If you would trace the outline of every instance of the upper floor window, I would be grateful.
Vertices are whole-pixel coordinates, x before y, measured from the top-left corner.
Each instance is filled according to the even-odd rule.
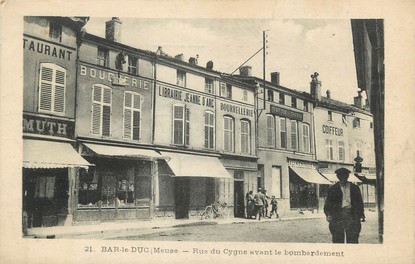
[[[189,145],[190,123],[190,112],[188,108],[187,108],[183,105],[174,105],[173,108],[173,142],[174,144],[183,145]]]
[[[268,115],[266,116],[267,120],[267,124],[266,128],[267,134],[267,145],[270,146],[274,147],[275,145],[275,123],[274,116],[272,115]]]
[[[373,129],[373,122],[370,122],[370,128]]]
[[[345,154],[344,141],[338,141],[338,148],[339,160],[344,161],[345,157]]]
[[[326,145],[327,159],[329,160],[333,160],[334,158],[333,141],[330,139],[326,139]]]
[[[244,101],[248,101],[248,91],[247,90],[243,90],[243,96],[242,100]]]
[[[298,143],[297,136],[298,138],[297,129],[297,121],[291,121],[291,149],[293,150],[297,150],[298,148]]]
[[[310,153],[310,132],[309,125],[307,124],[303,124],[303,144],[304,152]]]
[[[224,150],[226,151],[233,152],[234,150],[234,120],[232,117],[228,116],[224,116]]]
[[[182,87],[186,87],[186,73],[184,71],[178,70],[177,71],[177,85]]]
[[[101,47],[98,47],[97,56],[97,64],[106,67],[108,67],[108,62],[109,50],[105,48]]]
[[[309,105],[307,101],[304,101],[303,104],[303,111],[308,112],[309,110]]]
[[[109,87],[102,85],[93,85],[92,112],[92,134],[95,134],[105,136],[110,136],[111,112],[112,95],[112,91]]]
[[[285,94],[283,93],[279,93],[279,104],[280,104],[284,105],[285,103]]]
[[[39,94],[39,111],[44,112],[48,112],[64,114],[65,110],[65,104],[66,82],[66,69],[52,63],[41,63],[40,66]]]
[[[267,95],[268,101],[273,102],[274,102],[274,92],[272,90],[268,89],[267,91]]]
[[[215,121],[213,112],[209,111],[204,112],[205,126],[204,135],[205,133],[204,147],[208,149],[214,149],[214,127]]]
[[[280,144],[281,148],[287,148],[287,142],[286,144],[287,139],[286,132],[286,119],[284,118],[280,118]]]
[[[206,78],[205,81],[205,92],[211,94],[215,94],[214,90],[214,86],[213,81],[214,80]]]
[[[250,145],[251,144],[250,137],[250,122],[247,120],[241,120],[241,153],[249,154],[250,152]]]
[[[54,40],[60,42],[62,41],[62,25],[57,24],[53,23],[50,23],[49,26],[49,37]]]
[[[328,121],[333,121],[333,115],[332,111],[328,111]]]
[[[360,124],[361,126],[360,122],[360,118],[356,117],[355,117],[353,121],[353,128],[360,128]]]
[[[342,124],[345,126],[347,126],[347,118],[346,114],[342,114]]]
[[[222,83],[221,84],[221,96],[227,98],[231,99],[232,97],[232,86],[230,84]]]
[[[140,139],[141,115],[141,98],[140,94],[133,92],[127,92],[127,90],[124,94],[124,138],[136,140]]]
[[[137,72],[138,58],[132,56],[128,56],[128,73],[135,75],[139,72]]]
[[[354,144],[356,144],[356,157],[358,156],[363,157],[362,153],[361,142],[358,141]]]
[[[296,108],[297,106],[297,98],[293,97],[291,97],[291,107]]]

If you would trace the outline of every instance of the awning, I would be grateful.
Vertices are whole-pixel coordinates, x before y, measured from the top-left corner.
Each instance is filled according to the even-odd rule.
[[[314,169],[301,168],[295,167],[290,167],[292,166],[288,167],[298,176],[307,182],[311,183],[326,184],[332,184],[332,183],[323,177],[318,171]]]
[[[147,158],[162,158],[162,156],[155,151],[154,150],[135,148],[115,146],[104,145],[88,143],[83,143],[84,147],[85,146],[94,152],[98,155],[104,156],[119,157],[126,157]]]
[[[339,181],[336,174],[334,173],[323,173],[321,174],[325,177],[330,181],[333,182],[337,182]],[[349,174],[349,176],[348,181],[356,183],[361,183],[362,181],[357,178],[357,177],[352,174]]]
[[[81,157],[72,146],[68,143],[64,143],[49,141],[39,140],[35,140],[23,139],[23,168],[49,168],[47,169],[55,168],[59,168],[78,167],[87,168],[92,165]]]
[[[217,157],[209,157],[205,156],[195,155],[167,152],[161,152],[162,155],[171,158],[167,159],[167,163],[173,172],[176,177],[202,177],[225,178],[233,178],[228,172]]]

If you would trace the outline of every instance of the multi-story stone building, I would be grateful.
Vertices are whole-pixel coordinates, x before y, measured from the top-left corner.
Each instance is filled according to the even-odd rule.
[[[24,63],[23,92],[23,210],[27,220],[25,225],[32,227],[49,226],[71,224],[74,210],[74,191],[76,175],[80,168],[87,168],[90,164],[79,155],[74,148],[75,143],[74,136],[76,85],[76,69],[78,53],[78,42],[80,31],[88,19],[77,17],[24,17],[23,52]]]

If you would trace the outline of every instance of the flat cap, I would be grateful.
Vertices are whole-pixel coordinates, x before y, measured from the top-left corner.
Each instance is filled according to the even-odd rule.
[[[335,172],[337,174],[347,174],[351,173],[351,171],[347,169],[342,167],[342,168],[337,169]]]

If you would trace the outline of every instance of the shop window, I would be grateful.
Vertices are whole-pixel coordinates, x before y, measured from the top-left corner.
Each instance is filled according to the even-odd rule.
[[[52,63],[41,63],[40,66],[39,94],[39,112],[47,112],[61,114],[65,112],[65,104],[66,82],[66,69]]]
[[[190,137],[189,138],[190,130],[190,110],[183,105],[174,105],[173,108],[173,144],[182,145],[189,145],[189,141]]]
[[[293,97],[291,97],[291,107],[296,108],[297,108],[297,98]]]
[[[310,151],[310,132],[309,125],[307,124],[303,124],[303,146],[304,152],[309,153]]]
[[[285,94],[283,93],[279,93],[279,104],[280,104],[284,105],[285,103]]]
[[[297,125],[297,121],[291,121],[291,149],[294,150],[298,150],[298,142]]]
[[[62,25],[57,24],[53,23],[50,23],[49,26],[49,37],[54,40],[60,42],[62,41]]]
[[[101,179],[101,199],[102,203],[101,207],[105,208],[109,207],[114,208],[116,204],[116,199],[117,181],[115,172],[113,171],[107,170],[109,171],[103,171],[100,173]]]
[[[55,176],[38,176],[36,179],[35,191],[34,196],[36,198],[47,198],[49,199],[54,198],[55,194],[55,180],[56,180]]]
[[[108,49],[102,47],[98,47],[97,54],[97,64],[101,66],[108,67],[108,63],[109,51]]]
[[[133,92],[124,92],[124,138],[136,140],[140,139],[141,115],[141,98],[140,94]]]
[[[247,120],[241,120],[241,153],[248,154],[250,154],[250,143],[251,145],[250,136],[250,122]]]
[[[215,121],[213,112],[209,111],[206,111],[204,114],[205,123],[204,128],[205,128],[204,133],[204,147],[208,149],[213,149],[214,147],[214,127],[215,129],[214,123]]]
[[[221,94],[220,95],[225,98],[231,99],[232,97],[232,86],[230,84],[222,83],[221,84],[221,91],[220,89]]]
[[[134,170],[127,170],[127,174],[119,174],[118,177],[117,187],[116,198],[117,206],[120,207],[130,207],[135,206],[135,193],[134,174]]]
[[[136,185],[135,192],[136,202],[137,206],[150,206],[151,190],[151,162],[141,161],[135,168]]]
[[[206,78],[205,81],[205,92],[211,94],[215,94],[213,80],[211,79]]]
[[[273,102],[274,102],[274,92],[273,91],[268,89],[267,91],[267,95],[268,101]]]
[[[327,159],[329,160],[333,160],[334,158],[333,141],[330,139],[326,139],[326,145]]]
[[[178,70],[177,71],[177,83],[176,83],[177,85],[182,87],[186,87],[186,73],[184,71]]]
[[[233,152],[234,150],[234,120],[232,117],[228,116],[224,116],[224,150],[226,151]]]
[[[275,120],[273,115],[267,115],[267,125],[266,129],[267,133],[267,145],[271,147],[275,147]]]
[[[287,148],[287,144],[286,127],[286,119],[284,118],[280,118],[280,144],[281,148]]]
[[[344,161],[345,157],[345,154],[344,141],[338,141],[338,145],[339,159],[340,161]]]
[[[138,73],[137,70],[138,60],[137,58],[132,56],[128,56],[128,73],[135,75]]]
[[[95,134],[105,136],[110,136],[111,113],[111,109],[112,93],[111,88],[107,87],[103,85],[94,85],[93,88],[92,116],[92,134]]]
[[[80,169],[79,174],[78,197],[78,207],[95,207],[99,206],[98,202],[100,199],[100,194],[98,190],[98,175],[95,169],[91,168],[87,171],[84,169]]]

